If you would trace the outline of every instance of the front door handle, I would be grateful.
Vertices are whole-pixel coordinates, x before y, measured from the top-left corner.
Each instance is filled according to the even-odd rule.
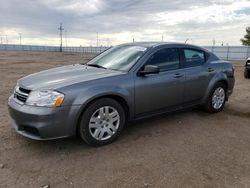
[[[207,71],[209,72],[213,72],[215,70],[212,68],[208,68]]]
[[[174,78],[180,78],[184,76],[183,74],[178,73],[174,75]]]

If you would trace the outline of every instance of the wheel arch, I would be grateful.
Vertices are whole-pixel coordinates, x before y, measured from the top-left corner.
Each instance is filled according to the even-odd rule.
[[[228,84],[227,80],[222,79],[222,80],[217,81],[216,83],[221,83],[225,85],[226,89],[228,89]]]
[[[117,94],[105,94],[103,95],[97,96],[90,99],[83,105],[82,105],[80,110],[78,114],[76,126],[75,128],[76,134],[77,135],[79,124],[81,120],[81,118],[85,110],[95,101],[103,98],[107,98],[112,99],[118,102],[124,109],[126,120],[127,121],[131,118],[130,109],[128,103],[125,99],[125,98]]]
[[[215,84],[220,83],[224,84],[227,90],[228,88],[228,83],[227,79],[223,76],[224,77],[220,76],[222,77],[216,77],[216,79],[212,79],[210,82],[205,94],[203,98],[202,103],[205,103],[207,100],[211,92],[215,85]],[[228,100],[228,96],[226,91],[226,100]]]

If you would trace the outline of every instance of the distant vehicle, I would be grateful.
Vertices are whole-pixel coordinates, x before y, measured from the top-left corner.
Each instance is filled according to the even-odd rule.
[[[232,64],[226,61],[220,60],[217,56],[203,48],[192,45],[175,43],[148,43],[129,43],[110,48],[87,63],[60,67],[32,74],[19,80],[13,94],[8,100],[9,111],[13,127],[22,135],[33,139],[42,140],[53,139],[78,135],[90,145],[99,146],[110,143],[116,139],[124,127],[127,121],[134,120],[191,107],[202,106],[209,112],[213,113],[220,112],[233,91],[234,83],[234,72]]]
[[[244,74],[245,78],[250,78],[250,57],[249,57],[246,62],[245,67]]]

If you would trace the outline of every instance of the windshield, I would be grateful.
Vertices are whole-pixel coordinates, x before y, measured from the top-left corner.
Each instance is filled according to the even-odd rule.
[[[147,49],[147,48],[140,46],[119,46],[111,48],[97,56],[87,63],[87,65],[102,68],[115,70],[122,71],[128,71],[137,61],[144,54]]]

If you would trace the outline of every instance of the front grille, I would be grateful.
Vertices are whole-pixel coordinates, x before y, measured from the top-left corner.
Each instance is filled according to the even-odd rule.
[[[14,98],[18,101],[22,103],[25,103],[29,95],[29,94],[31,91],[27,89],[22,88],[17,86],[14,93]]]
[[[24,93],[29,94],[30,92],[30,90],[19,87],[19,90]]]

